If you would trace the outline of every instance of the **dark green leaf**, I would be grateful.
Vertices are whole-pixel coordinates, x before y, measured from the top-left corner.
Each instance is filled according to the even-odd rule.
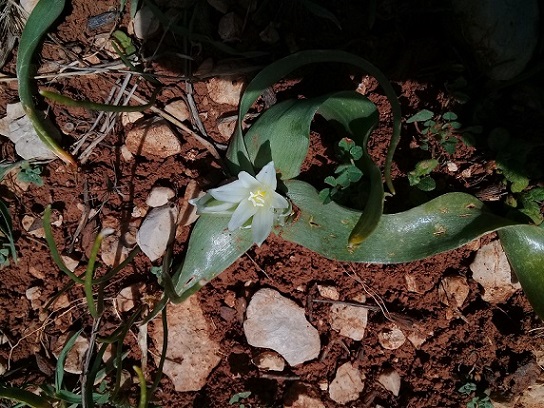
[[[353,160],[357,161],[358,160],[363,156],[363,148],[360,146],[355,146],[350,149],[350,154]]]
[[[417,188],[418,188],[423,191],[427,191],[426,192],[434,190],[436,187],[436,183],[434,179],[430,176],[425,176],[421,178],[417,184]]]
[[[293,180],[286,182],[289,197],[300,210],[300,216],[294,221],[286,224],[280,231],[280,237],[304,246],[328,258],[343,261],[382,263],[394,263],[409,262],[453,249],[504,226],[511,225],[514,221],[507,220],[488,212],[480,201],[470,195],[462,193],[449,193],[402,213],[382,216],[375,231],[357,248],[349,248],[347,243],[350,232],[360,216],[360,212],[347,209],[332,202],[323,204],[314,188],[304,182]]]
[[[338,183],[336,179],[332,176],[329,176],[324,179],[324,181],[325,183],[333,187],[336,187]]]
[[[458,115],[453,112],[447,112],[442,115],[442,118],[447,121],[454,121],[458,119]]]
[[[425,122],[433,118],[434,114],[431,110],[423,109],[412,116],[405,121],[408,123],[421,122]]]

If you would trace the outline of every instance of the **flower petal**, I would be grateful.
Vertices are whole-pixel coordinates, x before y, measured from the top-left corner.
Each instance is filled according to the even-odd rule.
[[[289,203],[287,202],[286,198],[282,196],[276,192],[272,192],[271,203],[272,208],[277,208],[284,209],[289,207]]]
[[[273,160],[271,162],[264,166],[258,174],[257,173],[256,179],[270,189],[275,191],[277,186],[277,182],[276,173]]]
[[[249,196],[249,190],[239,179],[230,183],[220,187],[208,190],[208,193],[212,195],[216,200],[223,201],[231,203],[237,203],[242,201]]]
[[[271,209],[256,211],[258,212],[253,216],[252,227],[252,233],[254,242],[259,246],[261,245],[268,236],[272,230],[274,214]]]
[[[258,207],[255,207],[251,202],[247,200],[242,200],[233,213],[228,225],[228,230],[232,231],[242,226],[248,220],[253,216],[254,216],[257,211]]]
[[[215,213],[216,214],[231,214],[233,211],[236,204],[217,200],[212,197],[208,192],[207,194],[202,197],[197,199],[193,199],[189,200],[190,204],[197,207],[197,214]]]
[[[259,181],[254,177],[248,173],[244,171],[240,171],[238,175],[238,178],[241,183],[248,189],[252,189],[259,185]]]

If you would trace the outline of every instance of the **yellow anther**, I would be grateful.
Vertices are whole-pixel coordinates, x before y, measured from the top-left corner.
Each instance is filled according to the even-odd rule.
[[[257,190],[256,192],[250,192],[250,197],[249,195],[248,200],[252,202],[252,204],[256,207],[263,207],[265,203],[266,192],[261,190]]]

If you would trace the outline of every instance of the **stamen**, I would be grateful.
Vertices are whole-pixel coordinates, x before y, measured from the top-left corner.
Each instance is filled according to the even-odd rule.
[[[265,203],[266,192],[261,190],[257,190],[256,192],[250,192],[250,197],[249,195],[248,200],[252,202],[252,204],[256,207],[263,207]]]

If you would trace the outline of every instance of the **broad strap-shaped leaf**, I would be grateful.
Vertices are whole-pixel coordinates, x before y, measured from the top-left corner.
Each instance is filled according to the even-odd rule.
[[[511,221],[495,215],[487,211],[482,203],[473,196],[463,193],[452,193],[446,194],[417,207],[401,213],[382,216],[375,231],[358,248],[347,248],[347,239],[355,224],[361,216],[361,212],[350,210],[333,203],[323,204],[314,188],[305,182],[292,180],[285,183],[288,189],[288,196],[299,211],[294,220],[278,230],[280,237],[304,246],[330,259],[342,261],[377,263],[383,264],[408,262],[421,259],[459,247],[481,236],[505,226],[512,225]]]
[[[176,273],[173,278],[176,293],[180,295],[189,290],[196,285],[200,287],[215,277],[238,259],[253,245],[252,232],[250,228],[240,228],[234,231],[228,231],[227,226],[231,216],[227,215],[202,214],[196,222],[190,237],[184,262]]]
[[[227,151],[227,161],[232,174],[238,174],[241,169],[255,175],[254,169],[249,159],[249,152],[243,137],[242,122],[252,105],[264,91],[282,78],[298,68],[312,63],[335,62],[351,65],[359,68],[376,78],[383,89],[391,105],[393,118],[393,131],[385,167],[385,178],[389,189],[394,192],[391,180],[390,173],[393,155],[400,137],[401,115],[400,106],[395,93],[387,78],[378,68],[364,59],[343,51],[329,50],[310,50],[296,53],[270,64],[257,74],[247,87],[241,99],[238,114],[238,121],[236,129]]]
[[[59,130],[54,126],[52,122],[45,117],[41,111],[36,108],[33,97],[37,91],[32,81],[33,71],[32,60],[37,49],[38,45],[48,29],[61,14],[64,9],[65,4],[65,0],[40,0],[35,7],[29,17],[22,33],[18,49],[16,71],[19,84],[19,97],[23,108],[26,114],[31,121],[40,140],[56,155],[66,163],[75,167],[77,164],[71,155],[67,152],[60,148],[56,141],[61,137]]]
[[[517,225],[517,226],[505,228],[499,231],[499,237],[508,259],[528,299],[538,315],[544,319],[544,228],[531,225]]]
[[[350,245],[358,245],[372,233],[382,215],[384,193],[380,170],[368,155],[367,145],[370,134],[378,122],[378,113],[375,105],[364,96],[354,91],[342,91],[333,94],[311,99],[285,101],[274,106],[267,110],[248,131],[245,136],[245,143],[250,161],[258,169],[273,160],[283,180],[288,180],[298,176],[308,151],[310,126],[316,111],[333,124],[339,132],[338,138],[349,137],[363,148],[363,157],[356,163],[370,182],[369,198],[364,212],[349,238]]]

